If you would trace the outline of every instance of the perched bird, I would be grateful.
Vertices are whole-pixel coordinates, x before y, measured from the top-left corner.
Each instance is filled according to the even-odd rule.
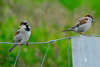
[[[95,21],[94,20],[92,16],[90,15],[86,15],[86,16],[81,18],[77,21],[75,25],[74,25],[70,28],[63,31],[63,32],[68,31],[73,31],[77,33],[79,33],[85,35],[87,34],[83,32],[85,32],[91,27],[91,23]]]
[[[22,21],[20,25],[20,27],[17,31],[13,40],[13,43],[20,43],[22,46],[23,43],[27,43],[28,46],[28,43],[27,42],[30,36],[31,32],[29,24],[27,21]],[[14,44],[9,50],[9,52],[13,52],[11,51],[18,45]]]

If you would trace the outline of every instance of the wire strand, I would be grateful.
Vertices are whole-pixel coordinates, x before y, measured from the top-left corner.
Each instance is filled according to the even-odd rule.
[[[54,42],[61,40],[69,39],[81,36],[85,36],[83,35],[75,35],[77,36],[72,36],[63,38],[55,39],[57,40],[52,40],[44,42],[29,42],[29,44],[44,44]],[[4,42],[0,42],[0,44],[13,44],[20,45],[20,43],[16,43]],[[100,35],[92,35],[89,37],[100,37]],[[24,43],[22,44],[26,45],[26,43]]]
[[[42,67],[47,54],[50,44],[49,42],[48,47],[46,51],[45,55],[42,62],[41,67]]]
[[[79,35],[75,36],[72,36],[63,38],[55,39],[57,40],[52,40],[44,42],[29,42],[29,44],[44,44],[49,43],[48,46],[47,50],[46,51],[45,55],[42,62],[41,67],[42,67],[47,54],[50,44],[50,43],[55,42],[61,40],[63,40],[68,39],[68,61],[69,67],[70,67],[70,63],[69,54],[69,39],[82,36],[85,36],[83,35]],[[16,66],[16,64],[19,54],[21,50],[22,46],[19,48],[19,49],[18,53],[16,57],[15,64],[14,62],[14,67]],[[14,43],[4,42],[0,42],[0,44],[13,44],[20,45],[20,43]],[[91,35],[91,37],[100,37],[100,35]],[[23,45],[26,45],[26,43],[23,43]]]
[[[69,55],[69,38],[67,42],[68,42],[67,45],[67,47],[68,51],[67,49],[68,53],[68,67],[70,67],[70,55],[69,57],[70,53]]]
[[[21,50],[22,46],[20,46],[16,59],[14,65],[14,67],[16,66],[16,64],[19,54]]]

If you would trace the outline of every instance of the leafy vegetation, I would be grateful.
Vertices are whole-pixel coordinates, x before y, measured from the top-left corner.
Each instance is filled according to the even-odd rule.
[[[93,22],[91,29],[86,32],[89,34],[99,35],[100,33],[99,27],[100,27],[100,5],[100,1],[96,0],[74,0],[0,0],[0,41],[3,42],[13,42],[13,38],[17,29],[19,28],[19,25],[21,21],[26,20],[28,21],[31,27],[31,36],[28,42],[42,42],[46,41],[53,40],[64,37],[79,35],[79,34],[72,32],[61,33],[63,32],[61,31],[70,27],[81,17],[87,15],[85,14],[90,14],[94,16],[95,22],[94,24]],[[23,47],[20,53],[17,64],[17,67],[40,67],[42,61],[47,48],[48,44],[34,44],[36,45],[30,44],[31,47],[27,46],[23,46]],[[51,44],[45,61],[43,67],[68,67],[68,63],[67,46],[67,40],[63,40]],[[13,45],[1,44],[0,45],[0,67],[13,67],[14,63],[19,47],[19,46],[15,48],[13,52],[10,53],[8,52],[9,48]],[[70,43],[70,64],[72,67],[71,54],[71,40]]]

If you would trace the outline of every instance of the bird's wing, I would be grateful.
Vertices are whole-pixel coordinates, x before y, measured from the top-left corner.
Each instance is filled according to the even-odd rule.
[[[20,33],[21,29],[20,31],[20,27],[17,31],[13,40],[13,43],[17,43],[21,42],[22,38],[21,34]]]
[[[79,27],[81,25],[85,24],[88,19],[89,18],[83,17],[79,19],[74,26],[70,27],[72,28]]]
[[[16,31],[15,36],[19,34],[20,32],[18,29],[17,32]]]
[[[22,38],[20,35],[16,35],[13,40],[13,43],[17,43],[21,42]]]

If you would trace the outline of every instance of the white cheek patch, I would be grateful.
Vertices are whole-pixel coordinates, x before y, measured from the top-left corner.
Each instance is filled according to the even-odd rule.
[[[20,27],[21,29],[25,29],[27,27],[25,25],[21,25]]]
[[[89,20],[92,21],[92,18],[88,17]]]
[[[92,21],[92,18],[89,18],[90,21]]]
[[[30,25],[29,28],[30,30]]]
[[[90,20],[91,22],[92,20],[92,18],[88,17],[86,18],[90,19],[88,21]]]

